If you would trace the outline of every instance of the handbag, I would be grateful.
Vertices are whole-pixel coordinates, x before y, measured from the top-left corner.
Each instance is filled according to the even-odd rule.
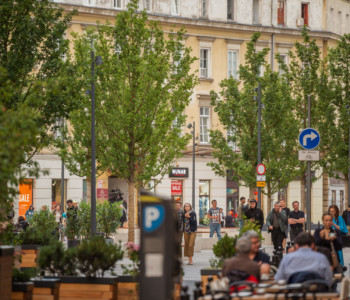
[[[334,268],[334,273],[343,273],[343,269],[338,260],[337,254],[333,243],[334,242],[330,241],[331,249],[332,264],[333,270]]]

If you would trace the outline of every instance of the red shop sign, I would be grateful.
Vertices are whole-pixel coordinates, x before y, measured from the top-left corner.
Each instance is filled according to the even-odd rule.
[[[171,195],[182,195],[182,182],[181,180],[179,181],[171,181]]]

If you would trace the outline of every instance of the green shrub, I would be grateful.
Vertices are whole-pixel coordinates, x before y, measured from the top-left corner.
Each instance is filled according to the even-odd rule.
[[[103,201],[105,202],[99,203],[97,205],[97,211],[96,215],[97,223],[97,230],[104,233],[105,237],[106,238],[110,238],[111,235],[116,232],[119,225],[119,221],[122,215],[122,210],[119,203],[118,202],[110,203],[107,201]]]
[[[15,239],[16,243],[16,244],[29,245],[47,245],[49,244],[51,239],[57,239],[57,232],[48,230],[47,231],[43,230],[38,231],[34,228],[32,227],[28,227],[26,231],[23,231],[18,234]]]
[[[67,209],[66,216],[67,214],[67,224],[65,232],[66,235],[68,240],[74,240],[78,238],[79,239],[81,226],[78,214],[78,210],[74,208],[75,209]]]
[[[56,232],[57,230],[57,224],[55,218],[55,217],[52,212],[48,210],[44,210],[44,211],[36,211],[31,219],[30,227],[44,235],[48,233],[48,232],[51,234]]]
[[[20,271],[19,269],[15,268],[13,268],[12,277],[12,281],[13,283],[20,282],[26,282],[30,281],[31,278],[36,276],[36,269],[34,268],[24,269],[26,270]]]
[[[78,217],[80,226],[80,235],[85,239],[90,238],[91,234],[91,205],[88,203],[84,202],[80,202],[78,213]]]

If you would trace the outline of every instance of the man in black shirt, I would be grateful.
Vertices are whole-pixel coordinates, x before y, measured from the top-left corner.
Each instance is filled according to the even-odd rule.
[[[255,199],[251,199],[250,202],[250,207],[245,214],[247,218],[248,219],[253,221],[260,226],[260,230],[261,230],[264,223],[264,218],[263,211],[259,208],[257,208],[257,203]]]
[[[299,202],[295,200],[292,204],[294,210],[289,213],[288,222],[289,223],[291,228],[290,235],[290,241],[294,241],[297,235],[301,232],[303,232],[303,228],[305,221],[305,216],[304,212],[300,211],[299,208]]]

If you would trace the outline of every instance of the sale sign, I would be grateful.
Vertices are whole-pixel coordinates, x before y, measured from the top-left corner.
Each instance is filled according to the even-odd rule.
[[[172,182],[171,180],[171,195],[182,195],[182,182],[181,180],[177,181],[173,180]]]
[[[20,183],[19,188],[19,216],[24,216],[26,212],[29,208],[29,206],[33,204],[33,180],[31,179],[26,179]]]

